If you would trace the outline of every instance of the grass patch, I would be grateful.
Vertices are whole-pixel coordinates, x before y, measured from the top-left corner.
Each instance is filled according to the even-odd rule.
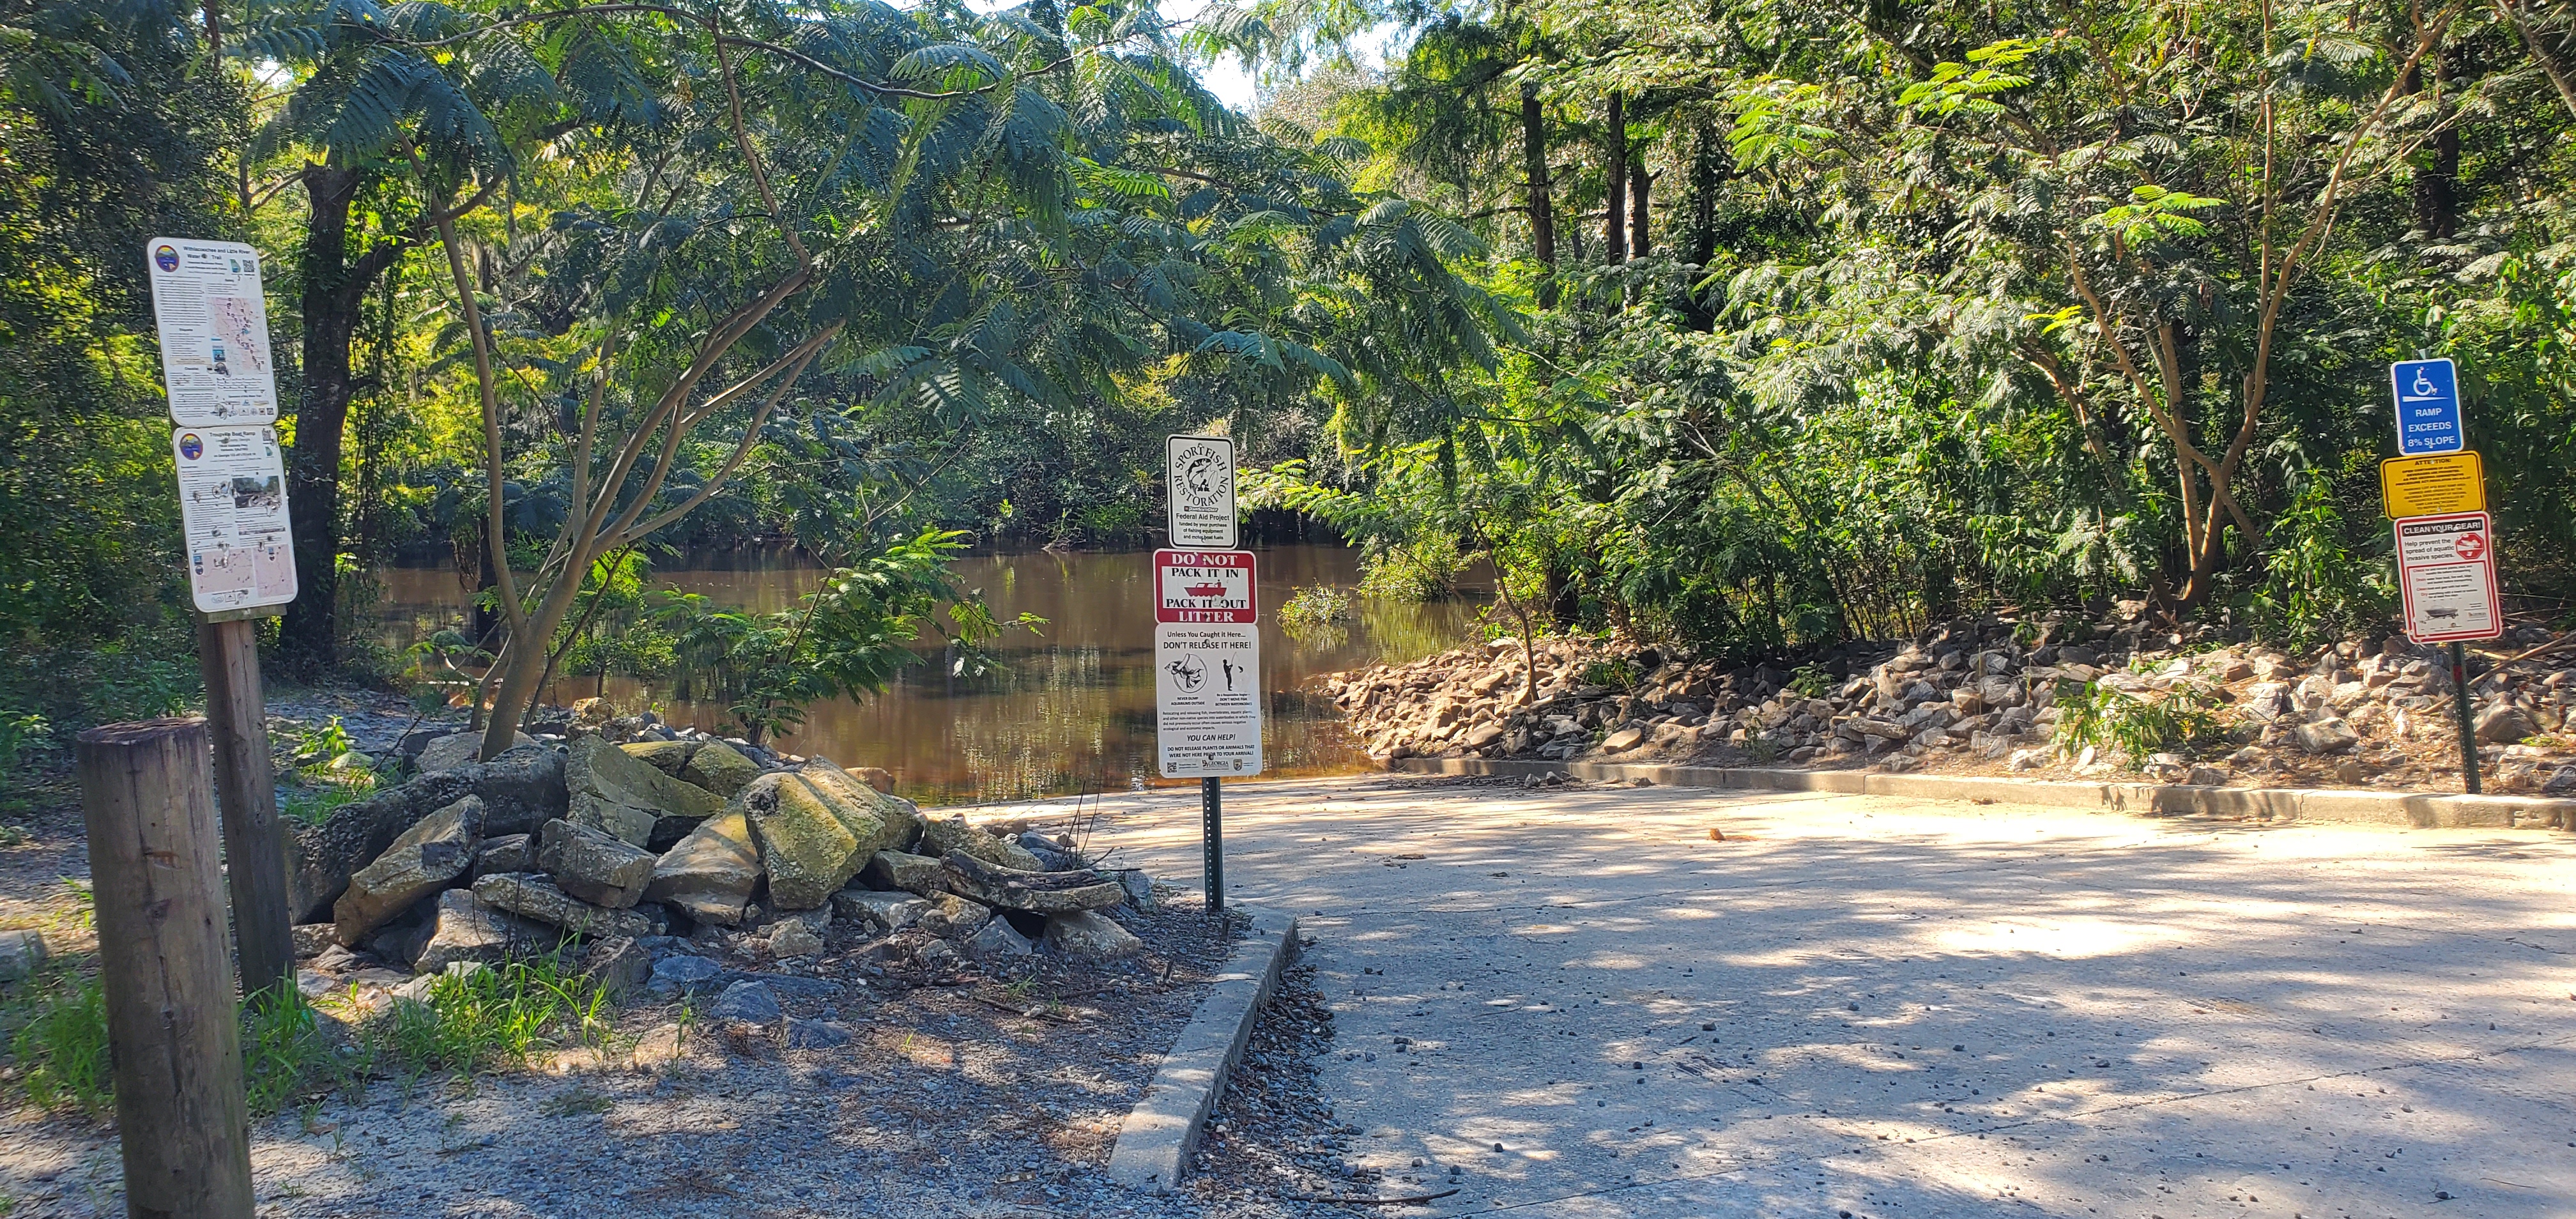
[[[1316,585],[1298,589],[1279,609],[1278,617],[1284,632],[1301,642],[1331,635],[1339,625],[1350,619],[1353,613],[1353,598],[1347,591],[1328,585]]]
[[[554,957],[539,957],[437,977],[423,1002],[395,1002],[349,1028],[290,986],[256,995],[242,1005],[245,1089],[252,1114],[264,1117],[332,1090],[356,1103],[375,1079],[396,1078],[408,1089],[429,1073],[460,1075],[521,1065],[538,1049],[577,1045],[605,1048],[610,1034],[605,993],[595,982],[564,970]],[[9,1053],[1,1076],[34,1106],[100,1118],[112,1112],[114,1100],[103,993],[92,956],[64,956],[0,996],[0,1042]]]

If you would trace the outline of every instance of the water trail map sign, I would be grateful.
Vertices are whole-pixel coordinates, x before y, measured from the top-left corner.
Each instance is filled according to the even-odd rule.
[[[145,253],[157,323],[171,420],[177,426],[203,428],[231,425],[275,423],[279,413],[258,253],[243,243],[160,237],[146,242]]]
[[[255,426],[180,428],[173,432],[189,576],[195,609],[207,613],[286,604],[296,597],[298,585],[290,540],[281,451],[273,427]]]

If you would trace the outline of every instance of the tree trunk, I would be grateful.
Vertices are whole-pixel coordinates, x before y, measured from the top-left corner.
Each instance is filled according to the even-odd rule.
[[[350,252],[350,213],[367,181],[364,172],[342,167],[335,158],[305,168],[303,180],[310,202],[302,261],[302,391],[296,411],[288,475],[291,532],[298,566],[299,596],[287,609],[280,640],[292,664],[310,671],[336,665],[336,560],[341,548],[339,478],[353,388],[352,354],[363,301],[373,282],[399,259],[408,242],[400,237],[382,238],[354,259]]]
[[[1615,265],[1625,262],[1628,256],[1625,239],[1627,150],[1623,98],[1615,92],[1608,95],[1605,125],[1605,167],[1606,181],[1604,235],[1604,259],[1608,264]]]
[[[1632,257],[1643,257],[1651,252],[1649,191],[1652,179],[1646,171],[1641,155],[1632,155],[1628,172],[1630,201],[1629,214],[1630,234],[1628,248]]]
[[[1689,244],[1685,258],[1704,276],[1715,255],[1717,242],[1715,201],[1723,180],[1719,164],[1720,153],[1711,134],[1703,129],[1694,143],[1689,182],[1691,195]],[[1716,314],[1714,306],[1703,299],[1704,293],[1694,290],[1685,296],[1684,311],[1692,329],[1704,333],[1713,331]]]
[[[362,181],[361,173],[329,164],[307,167],[304,183],[310,203],[302,260],[302,393],[297,407],[289,468],[290,525],[298,569],[299,596],[286,610],[280,641],[294,665],[311,670],[329,669],[336,663],[336,558],[339,548],[338,477],[347,412],[352,392],[351,355],[357,318],[356,296],[347,290],[349,213]]]
[[[2448,239],[2457,236],[2457,183],[2462,143],[2456,125],[2443,127],[2427,142],[2428,162],[2417,167],[2411,191],[2415,224],[2433,238]],[[2446,86],[2450,76],[2447,56],[2434,56],[2432,66],[2439,116],[2446,120],[2453,117]],[[2416,91],[2423,91],[2419,68]]]
[[[1549,275],[1539,288],[1539,302],[1542,308],[1553,308],[1557,294],[1553,276],[1556,265],[1555,232],[1551,199],[1552,185],[1548,156],[1548,141],[1543,110],[1534,84],[1523,84],[1521,94],[1521,106],[1528,214],[1535,256]]]

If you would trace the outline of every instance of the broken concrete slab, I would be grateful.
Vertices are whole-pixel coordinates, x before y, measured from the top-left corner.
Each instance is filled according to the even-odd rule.
[[[540,829],[537,869],[554,876],[562,890],[581,900],[610,909],[630,908],[640,901],[656,870],[657,856],[641,848],[591,828],[557,818]]]
[[[565,779],[568,796],[567,820],[596,829],[639,847],[649,846],[658,838],[674,842],[707,817],[723,811],[723,801],[710,792],[666,774],[602,737],[591,736],[574,743],[566,758]]]
[[[656,861],[643,900],[663,902],[679,907],[697,921],[727,926],[739,926],[747,905],[763,874],[748,817],[740,811],[729,811],[707,819]]]
[[[485,807],[481,798],[469,795],[440,809],[408,828],[379,856],[351,877],[349,885],[334,907],[335,936],[340,944],[352,946],[423,898],[461,878],[471,864],[474,848],[481,838]]]

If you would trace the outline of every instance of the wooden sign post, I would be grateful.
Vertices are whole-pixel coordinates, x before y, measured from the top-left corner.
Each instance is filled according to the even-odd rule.
[[[254,1209],[235,976],[229,960],[204,721],[188,718],[104,726],[78,735],[76,753],[89,851],[128,1214],[133,1219],[251,1219]]]

